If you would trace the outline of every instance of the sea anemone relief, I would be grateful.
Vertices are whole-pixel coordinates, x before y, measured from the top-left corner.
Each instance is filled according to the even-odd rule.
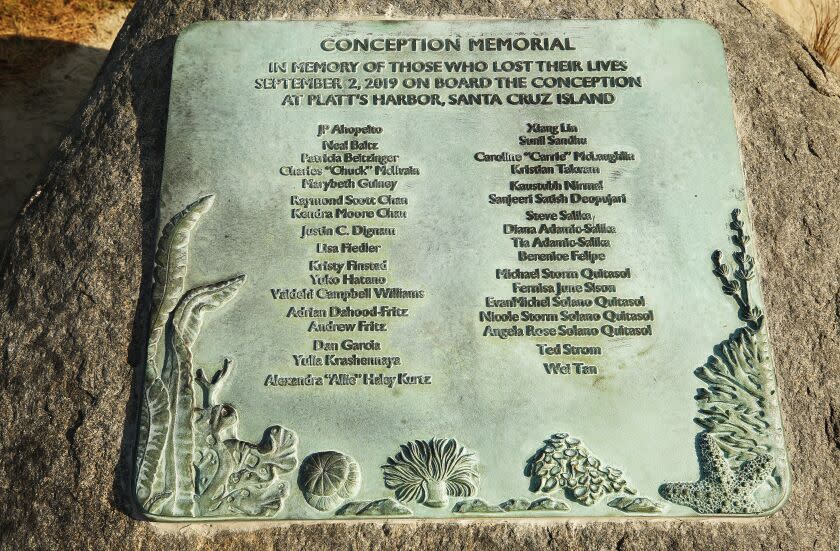
[[[429,507],[438,508],[446,507],[451,496],[467,497],[475,495],[478,489],[479,479],[475,454],[452,439],[433,438],[427,441],[417,440],[400,446],[400,451],[393,457],[387,458],[387,464],[382,466],[385,486],[395,491],[397,499],[402,502],[416,501]]]

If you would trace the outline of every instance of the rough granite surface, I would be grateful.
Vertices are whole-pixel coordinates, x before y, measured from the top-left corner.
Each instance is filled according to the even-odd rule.
[[[599,0],[478,2],[470,0],[349,1],[140,0],[127,20],[103,68],[19,220],[0,271],[0,441],[0,549],[444,549],[772,549],[776,550],[837,549],[840,525],[840,83],[796,34],[756,1]],[[774,345],[793,481],[789,502],[775,516],[754,520],[646,521],[438,522],[389,522],[229,525],[159,525],[138,519],[130,497],[130,464],[138,406],[139,367],[147,326],[156,204],[160,186],[173,44],[178,31],[197,20],[383,16],[455,15],[546,18],[697,18],[719,29],[726,49],[735,112],[762,270],[761,277]]]

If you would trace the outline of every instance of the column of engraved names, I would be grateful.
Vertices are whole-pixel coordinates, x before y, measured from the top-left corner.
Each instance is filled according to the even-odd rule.
[[[621,230],[613,213],[616,209],[629,209],[633,199],[622,189],[620,180],[609,181],[608,175],[613,169],[632,166],[637,160],[634,153],[624,150],[602,151],[585,136],[585,129],[568,122],[534,122],[525,124],[515,143],[505,151],[475,152],[474,161],[498,168],[504,188],[487,194],[488,204],[503,213],[500,233],[511,245],[513,262],[495,269],[495,279],[509,283],[510,293],[503,296],[486,296],[479,315],[485,337],[505,339],[525,338],[532,340],[545,373],[560,375],[596,375],[603,367],[599,361],[604,352],[604,344],[614,338],[644,338],[653,335],[654,312],[645,296],[628,296],[622,289],[634,277],[633,266],[616,265],[612,252]]]
[[[396,284],[389,252],[392,242],[410,215],[410,198],[403,185],[406,178],[420,175],[420,168],[402,159],[403,155],[382,149],[383,128],[375,125],[353,126],[341,124],[319,124],[313,131],[313,149],[300,153],[296,163],[283,166],[279,174],[292,184],[289,196],[289,218],[295,223],[292,238],[302,240],[307,244],[306,277],[299,287],[271,289],[272,299],[289,303],[283,310],[285,316],[297,324],[304,335],[305,348],[292,352],[290,365],[295,368],[294,376],[269,378],[267,384],[281,385],[308,384],[347,387],[371,385],[392,389],[395,385],[430,383],[430,377],[398,371],[404,366],[403,356],[388,346],[388,334],[392,325],[410,317],[415,302],[427,296],[425,290],[403,288]]]

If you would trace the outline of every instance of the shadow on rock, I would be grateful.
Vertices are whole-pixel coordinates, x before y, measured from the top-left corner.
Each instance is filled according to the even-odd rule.
[[[21,37],[0,38],[0,165],[3,169],[0,173],[0,253],[4,249],[18,213],[32,193],[36,184],[57,148],[62,135],[70,126],[71,118],[88,92],[107,55],[109,50],[48,39]]]
[[[141,264],[142,268],[141,287],[136,304],[128,357],[134,371],[132,390],[126,407],[119,462],[115,469],[113,488],[114,503],[122,512],[134,518],[143,519],[133,493],[134,454],[141,403],[146,345],[153,278],[153,262],[157,229],[157,205],[161,185],[170,83],[175,36],[153,42],[135,53],[129,70],[132,105],[137,122],[136,131],[136,142],[139,149],[142,185],[140,239],[142,246]]]

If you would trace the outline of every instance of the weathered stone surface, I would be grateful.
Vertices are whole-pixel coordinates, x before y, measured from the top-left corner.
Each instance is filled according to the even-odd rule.
[[[755,1],[699,2],[590,0],[489,3],[420,0],[409,2],[189,1],[141,0],[129,17],[87,101],[82,106],[43,180],[22,214],[3,264],[0,290],[0,414],[6,420],[0,433],[0,546],[5,549],[229,549],[273,547],[288,549],[524,548],[539,549],[833,549],[837,546],[840,483],[840,175],[840,79],[828,72],[796,35]],[[186,25],[200,19],[257,19],[275,17],[373,16],[382,14],[432,16],[447,14],[514,17],[638,18],[687,17],[705,20],[720,30],[726,48],[739,133],[762,268],[762,282],[775,349],[793,476],[791,499],[776,516],[752,521],[652,522],[406,523],[160,526],[136,519],[129,492],[130,462],[138,404],[138,379],[149,299],[155,208],[160,182],[172,51],[176,33]]]

